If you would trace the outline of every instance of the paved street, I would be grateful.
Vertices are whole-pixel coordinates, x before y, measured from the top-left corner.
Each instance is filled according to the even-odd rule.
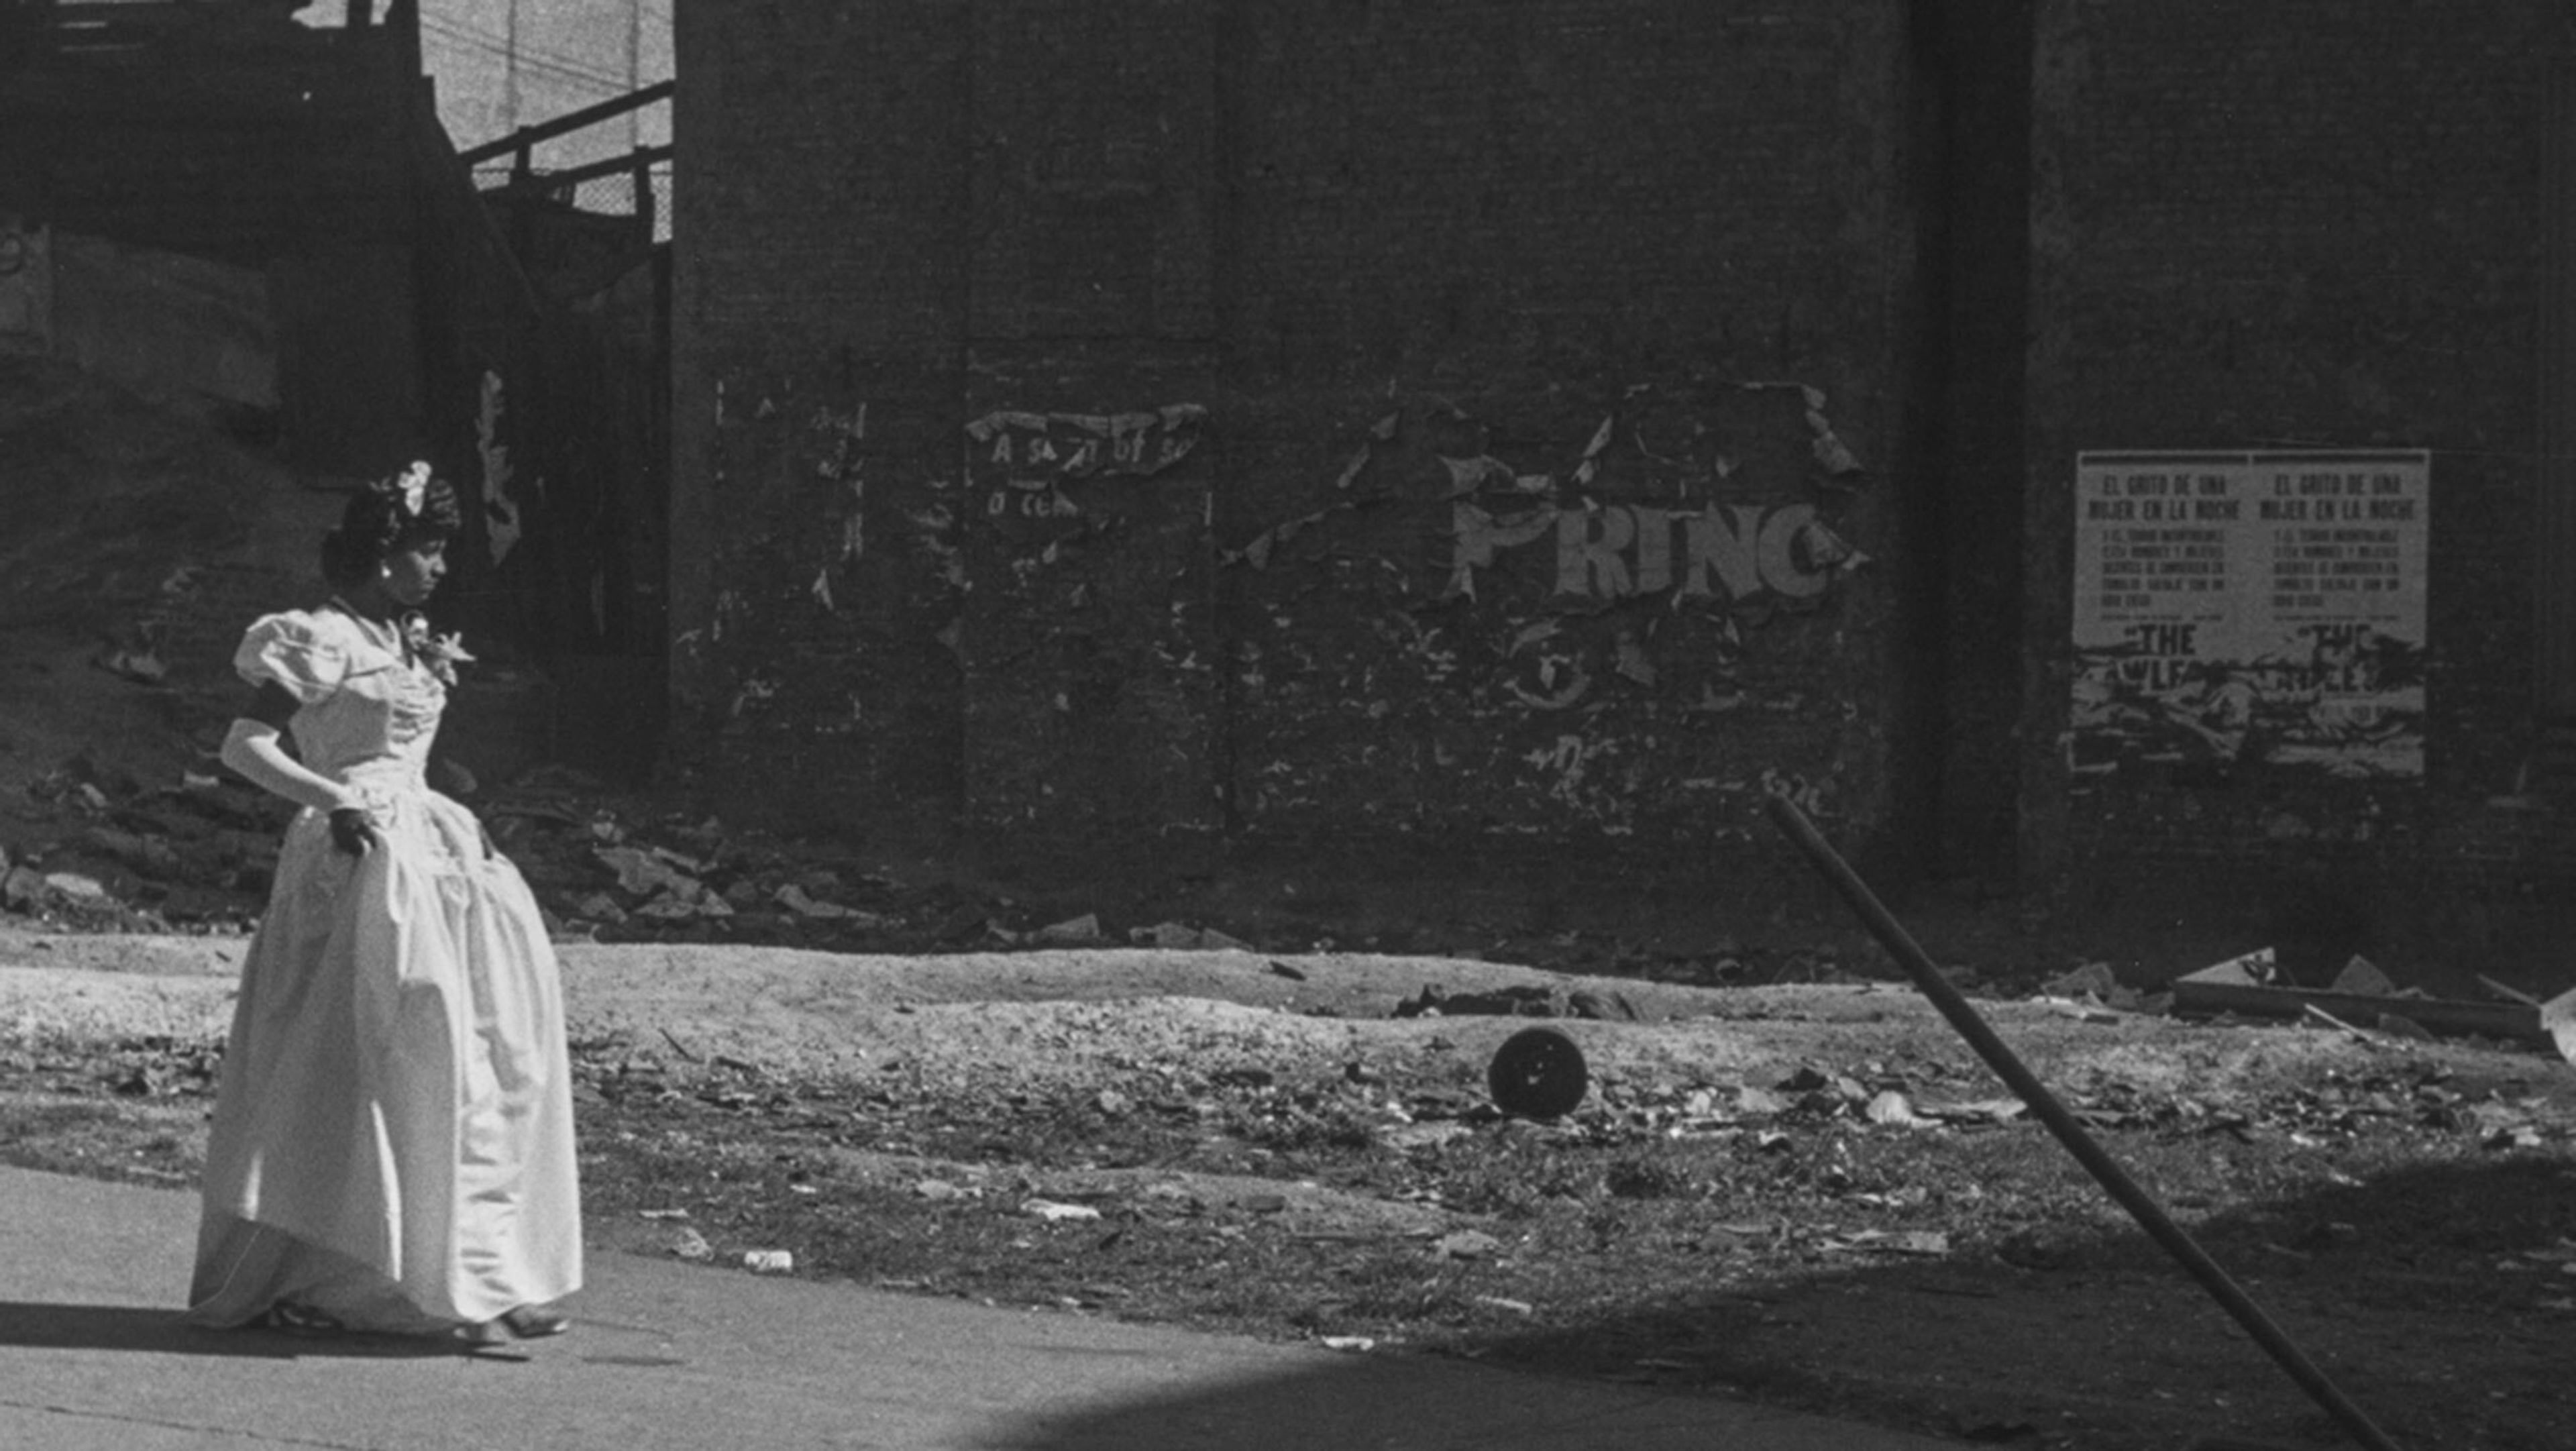
[[[343,1345],[250,1332],[199,1332],[174,1322],[195,1220],[193,1195],[0,1168],[0,1446],[22,1451],[168,1451],[206,1447],[444,1448],[504,1444],[560,1451],[722,1447],[1009,1448],[1020,1451],[1306,1448],[1693,1451],[1891,1451],[1940,1443],[1729,1403],[1584,1382],[1560,1382],[1441,1361],[1328,1352],[1052,1313],[1034,1313],[614,1255],[593,1255],[574,1334],[486,1356],[414,1355],[359,1341]]]

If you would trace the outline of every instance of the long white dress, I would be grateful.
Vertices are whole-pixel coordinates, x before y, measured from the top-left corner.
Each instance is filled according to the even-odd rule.
[[[325,814],[306,809],[287,829],[266,913],[244,965],[209,1144],[189,1319],[209,1326],[248,1323],[282,1300],[326,1313],[351,1328],[425,1334],[563,1297],[580,1286],[582,1253],[568,1065],[557,966],[536,903],[515,866],[487,849],[473,814],[423,780],[446,689],[426,665],[407,661],[391,631],[331,608],[266,616],[250,627],[234,661],[245,681],[281,683],[302,702],[289,727],[304,765],[355,788],[373,810],[383,844],[359,858],[333,850]]]

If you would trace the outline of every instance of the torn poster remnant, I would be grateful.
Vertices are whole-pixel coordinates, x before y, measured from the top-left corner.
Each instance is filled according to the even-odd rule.
[[[978,474],[1002,476],[1015,487],[1044,490],[1063,480],[1105,475],[1152,475],[1180,461],[1195,447],[1208,412],[1202,405],[1183,402],[1152,411],[1102,415],[995,410],[966,424],[970,464]]]
[[[2414,451],[2084,453],[2076,465],[2072,630],[2076,664],[2068,742],[2070,767],[2081,775],[2149,763],[2284,766],[2355,778],[2415,778],[2425,771],[2429,453]]]

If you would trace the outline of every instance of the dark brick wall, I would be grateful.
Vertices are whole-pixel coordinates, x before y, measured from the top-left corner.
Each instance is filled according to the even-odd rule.
[[[1230,487],[1219,492],[1219,540],[1231,552],[1267,540],[1267,556],[1226,566],[1235,731],[1232,803],[1247,829],[1421,831],[1744,845],[1764,775],[1807,778],[1829,810],[1871,822],[1884,810],[1883,577],[1839,573],[1815,596],[1756,590],[1731,607],[1675,598],[1689,536],[1677,515],[1704,510],[1807,508],[1881,558],[1893,398],[1890,295],[1898,276],[1890,109],[1900,42],[1888,6],[1345,5],[1316,25],[1307,6],[1242,6],[1242,40],[1227,49],[1235,204],[1229,215],[1228,342],[1241,415],[1226,437]],[[1817,388],[1823,417],[1876,467],[1875,481],[1821,480],[1799,389],[1748,389],[1773,380]],[[1457,521],[1469,508],[1538,536],[1460,575]],[[1560,537],[1608,544],[1642,534],[1576,569],[1580,592],[1560,592]],[[1503,471],[1464,481],[1446,461],[1478,459]],[[1553,480],[1533,497],[1517,479]]]
[[[2022,707],[2026,452],[2032,0],[1947,0],[1918,10],[1918,88],[1911,135],[1933,163],[1915,169],[1927,228],[1920,287],[1929,365],[1918,399],[1924,421],[1920,452],[1935,465],[1926,487],[1904,491],[1901,529],[1910,546],[1899,561],[1918,581],[1908,592],[1906,655],[1924,662],[1911,711],[1928,726],[1906,743],[1905,777],[1925,783],[1925,798],[1906,803],[1921,816],[1931,869],[1948,882],[2010,880],[2018,818],[2018,724]]]
[[[973,142],[970,134],[971,6],[957,0],[847,5],[773,2],[676,10],[676,44],[689,78],[674,101],[675,140],[691,154],[688,180],[675,188],[674,432],[672,607],[675,734],[750,805],[818,824],[858,824],[877,811],[949,801],[960,787],[960,673],[951,635],[962,581],[948,572],[944,485],[959,480]]]
[[[679,13],[680,145],[674,668],[685,737],[746,802],[860,830],[873,813],[916,808],[1088,839],[1165,825],[1259,836],[1466,839],[1782,862],[1751,810],[1766,782],[1790,784],[1854,838],[1890,823],[1897,492],[1907,484],[1913,207],[1901,132],[1910,84],[1903,8],[1875,3],[1168,0],[1111,7],[925,0],[857,5],[767,2]],[[1205,410],[1187,454],[1166,471],[1044,477],[964,447],[972,419],[1110,417],[1182,406]]]
[[[2537,0],[2457,7],[2393,0],[2291,0],[2259,6],[2042,0],[2036,39],[2027,636],[2031,660],[2022,787],[2025,860],[2112,894],[2166,893],[2207,910],[2319,892],[2380,913],[2421,913],[2447,893],[2515,897],[2564,893],[2576,878],[2576,830],[2557,807],[2519,797],[2533,743],[2535,388],[2541,228],[2540,133],[2545,80],[2576,57],[2576,26],[2565,7]],[[2086,448],[2224,449],[2286,446],[2432,449],[2427,767],[2420,781],[2349,782],[2264,767],[2194,774],[2131,770],[2078,783],[2052,748],[2068,722],[2070,515],[2075,454]]]

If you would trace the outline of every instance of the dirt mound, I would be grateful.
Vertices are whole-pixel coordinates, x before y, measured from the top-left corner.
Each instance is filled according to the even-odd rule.
[[[45,358],[0,357],[0,475],[9,481],[9,508],[0,519],[0,851],[58,844],[62,802],[86,788],[106,799],[179,789],[190,771],[202,772],[240,695],[227,665],[233,640],[253,614],[294,602],[306,592],[315,544],[338,502],[199,412],[149,401],[68,364]],[[94,875],[101,853],[54,863],[45,866]]]
[[[1255,1072],[1285,1080],[1404,1065],[1476,1092],[1496,1046],[1533,1019],[1502,1013],[1408,1014],[1426,985],[1462,996],[1534,989],[1561,998],[1588,992],[1624,998],[1634,1016],[1551,1019],[1578,1039],[1598,1080],[1630,1087],[1776,1081],[1804,1065],[1939,1059],[1966,1070],[1971,1056],[1922,997],[1900,984],[1855,984],[1716,989],[1588,978],[1499,963],[1385,955],[1084,950],[904,957],[717,946],[560,944],[573,1036],[635,1060],[706,1066],[729,1061],[769,1074],[838,1078],[884,1074],[999,1090],[1095,1087],[1177,1064],[1197,1074]],[[28,1036],[193,1038],[221,1031],[245,939],[0,933],[0,1023]],[[2063,1084],[2115,1079],[2156,1091],[2261,1092],[2297,1085],[2370,1051],[2337,1033],[2218,1027],[2144,1013],[2109,1013],[2045,999],[1983,1002],[1980,1009],[2044,1077]],[[2431,1058],[2479,1059],[2479,1048],[2424,1044],[2410,1050]]]
[[[291,472],[248,451],[211,423],[183,411],[155,405],[70,365],[46,358],[0,357],[0,474],[10,479],[10,516],[0,535],[0,626],[46,625],[93,630],[157,603],[174,572],[219,561],[260,561],[276,544],[261,532],[275,498],[298,488]]]

